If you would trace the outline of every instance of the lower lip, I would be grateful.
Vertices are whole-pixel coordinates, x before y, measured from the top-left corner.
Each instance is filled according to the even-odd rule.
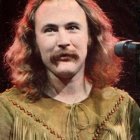
[[[63,56],[59,58],[58,61],[69,61],[73,60],[73,58],[69,56]]]

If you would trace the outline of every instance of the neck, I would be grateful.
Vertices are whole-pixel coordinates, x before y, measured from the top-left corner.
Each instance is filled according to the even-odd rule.
[[[91,85],[88,81],[84,76],[84,74],[81,76],[80,74],[79,76],[77,75],[71,78],[67,79],[59,78],[52,74],[49,74],[48,86],[47,87],[47,92],[46,94],[52,98],[53,98],[60,101],[70,104],[71,104],[82,101],[83,100],[88,97],[89,94],[92,86]]]

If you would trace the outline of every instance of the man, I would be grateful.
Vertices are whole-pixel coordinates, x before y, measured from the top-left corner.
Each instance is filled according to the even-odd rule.
[[[66,140],[117,140],[140,139],[140,125],[139,120],[140,114],[140,110],[135,102],[127,93],[116,88],[111,87],[118,79],[118,75],[121,69],[121,62],[114,54],[113,47],[117,40],[113,35],[111,25],[109,20],[95,2],[88,0],[30,0],[27,6],[23,17],[18,24],[15,39],[13,44],[6,53],[6,63],[10,66],[12,83],[16,86],[6,91],[0,97],[1,110],[0,108],[0,140],[53,140],[57,139]]]

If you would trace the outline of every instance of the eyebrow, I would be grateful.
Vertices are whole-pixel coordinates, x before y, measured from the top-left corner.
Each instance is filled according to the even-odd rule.
[[[49,23],[45,25],[44,25],[42,29],[42,31],[47,27],[56,28],[59,26],[57,24]],[[65,24],[66,27],[74,25],[80,27],[80,24],[77,22],[69,22]]]
[[[75,26],[79,26],[81,25],[77,22],[70,22],[66,24],[66,26],[77,25]]]
[[[77,22],[70,22],[65,25],[75,25],[79,26],[81,25]]]

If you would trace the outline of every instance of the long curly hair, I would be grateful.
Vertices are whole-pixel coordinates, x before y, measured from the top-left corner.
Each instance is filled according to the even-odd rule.
[[[29,0],[24,13],[23,17],[16,23],[15,38],[12,45],[8,50],[5,55],[6,64],[8,65],[10,69],[11,81],[16,87],[23,90],[26,94],[28,98],[35,100],[39,99],[44,94],[45,84],[47,80],[46,68],[41,59],[40,52],[36,46],[35,37],[35,13],[38,8],[43,2],[48,0]],[[115,56],[114,51],[114,46],[118,40],[113,34],[111,23],[110,21],[98,5],[92,0],[76,0],[77,2],[86,13],[89,30],[90,35],[91,39],[91,43],[88,48],[88,52],[86,60],[85,75],[88,80],[92,83],[94,87],[102,88],[108,85],[112,85],[119,80],[119,74],[121,70],[121,62],[119,58]]]

